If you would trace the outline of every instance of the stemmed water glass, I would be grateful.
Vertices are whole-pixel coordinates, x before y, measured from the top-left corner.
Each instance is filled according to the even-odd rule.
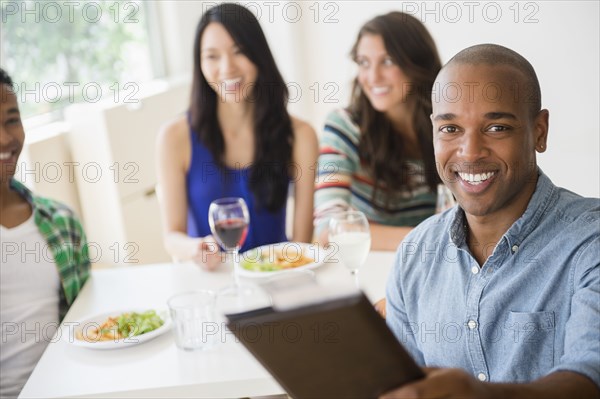
[[[217,199],[210,204],[208,217],[211,230],[214,237],[219,244],[232,258],[234,283],[230,286],[226,287],[219,292],[220,295],[231,296],[238,296],[251,294],[251,287],[240,284],[239,271],[239,250],[246,238],[248,230],[249,220],[249,214],[247,206],[245,202],[242,198],[233,197]]]
[[[346,268],[348,268],[354,276],[356,287],[360,289],[358,275],[358,271],[365,261],[368,255],[371,245],[371,238],[369,224],[366,217],[362,212],[356,211],[346,211],[332,215],[329,222],[329,241],[336,245],[340,257]]]

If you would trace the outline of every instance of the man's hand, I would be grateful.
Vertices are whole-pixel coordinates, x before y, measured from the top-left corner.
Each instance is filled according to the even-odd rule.
[[[405,385],[400,388],[382,395],[380,399],[409,398],[426,398],[430,399],[437,398],[490,398],[492,395],[487,384],[481,382],[471,375],[460,369],[438,368],[425,368],[424,371],[426,375],[424,379]]]
[[[207,270],[213,270],[217,268],[222,262],[222,254],[217,243],[212,235],[208,235],[200,240],[199,243],[197,252],[192,259],[194,262]]]
[[[386,317],[386,298],[382,298],[375,303],[374,306],[376,310],[381,316],[381,317],[385,319]]]

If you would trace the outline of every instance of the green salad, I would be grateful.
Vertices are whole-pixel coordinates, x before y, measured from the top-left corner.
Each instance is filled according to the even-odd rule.
[[[246,270],[254,272],[271,272],[291,269],[312,263],[315,260],[305,255],[304,255],[300,249],[293,247],[287,250],[285,246],[283,249],[277,249],[273,251],[265,250],[261,250],[257,248],[246,252],[240,262],[240,266]]]
[[[164,323],[163,319],[153,310],[149,310],[142,313],[133,312],[131,313],[124,313],[115,318],[118,332],[122,337],[128,337],[141,335],[154,330],[162,326]]]
[[[257,258],[256,254],[252,254],[251,259],[244,258],[240,263],[240,266],[247,270],[255,272],[262,272],[277,271],[281,270],[281,266],[273,262],[268,259],[268,255],[262,255]]]

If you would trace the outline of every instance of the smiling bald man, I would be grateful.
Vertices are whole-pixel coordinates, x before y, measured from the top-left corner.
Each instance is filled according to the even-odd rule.
[[[546,151],[550,112],[541,108],[541,95],[538,80],[531,64],[516,52],[498,45],[483,44],[461,51],[440,71],[433,89],[433,139],[438,172],[457,200],[458,206],[421,223],[404,241],[398,251],[394,270],[387,287],[387,320],[390,327],[420,365],[427,367],[424,379],[389,393],[384,397],[463,397],[592,398],[600,395],[600,200],[584,198],[554,185],[537,165],[536,154]]]

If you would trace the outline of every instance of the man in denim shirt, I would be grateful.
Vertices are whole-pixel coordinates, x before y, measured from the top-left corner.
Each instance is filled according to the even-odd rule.
[[[387,286],[387,322],[398,338],[420,365],[426,366],[426,378],[389,393],[385,397],[486,397],[568,398],[599,397],[600,378],[600,200],[584,198],[554,185],[536,165],[536,152],[545,152],[549,114],[541,105],[540,88],[534,69],[521,55],[501,46],[485,44],[471,47],[458,53],[440,72],[433,89],[433,128],[435,153],[439,174],[455,196],[459,206],[426,220],[405,239],[398,250],[394,272]]]

